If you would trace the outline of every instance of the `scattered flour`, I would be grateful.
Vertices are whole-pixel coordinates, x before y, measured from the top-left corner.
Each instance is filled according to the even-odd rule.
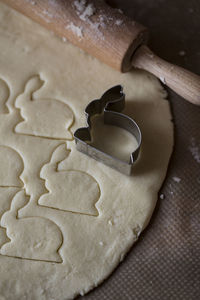
[[[32,5],[36,5],[36,2],[32,0],[26,0],[26,2],[28,2]],[[1,300],[1,297],[0,299]]]
[[[85,21],[95,13],[95,9],[93,4],[89,4],[80,16],[80,20],[81,18],[84,22]]]
[[[69,29],[76,35],[80,38],[84,37],[83,36],[82,30],[83,32],[82,27],[75,26],[72,22],[70,24],[66,26],[66,29]]]
[[[49,18],[46,13],[43,12],[45,11],[40,12],[36,10],[35,13],[37,15],[47,23],[48,23],[52,22],[49,20]]]
[[[103,34],[99,29],[100,26],[104,27],[106,25],[100,21],[102,20],[99,20],[99,22],[92,22],[94,21],[90,20],[90,17],[94,15],[96,11],[96,9],[93,3],[87,3],[87,1],[85,0],[75,0],[73,3],[75,7],[76,11],[77,14],[82,21],[87,22],[90,26],[96,33],[95,37],[96,36],[98,38],[104,39],[104,35]]]
[[[121,9],[117,9],[117,11],[122,14],[123,14],[123,11]]]
[[[76,11],[79,16],[81,20],[86,21],[93,15],[94,15],[94,14],[96,10],[93,3],[91,3],[87,4],[86,0],[75,0],[74,3],[74,5],[76,9]]]
[[[106,26],[106,22],[105,24],[106,20],[106,17],[102,15],[100,15],[99,18],[100,23],[101,27],[105,28]]]
[[[96,13],[96,9],[93,3],[91,1],[89,4],[87,0],[74,0],[73,3],[74,8],[75,6],[76,14],[78,15],[81,20],[87,22],[90,26],[95,32],[96,33],[96,37],[99,38],[104,39],[104,35],[100,28],[106,28],[107,24],[107,23],[112,22],[116,25],[119,26],[123,24],[123,20],[120,18],[116,20],[115,21],[112,17],[108,17],[101,15],[98,18],[98,22],[94,22],[94,20],[89,19]],[[77,25],[75,29],[73,24],[73,29],[71,28],[75,33],[76,30],[77,35],[81,38],[80,33],[82,34],[82,30],[81,31],[79,30],[78,32]],[[122,11],[118,10],[120,13],[124,13]]]
[[[86,4],[86,0],[76,0],[75,2],[74,0],[74,5],[76,8],[78,12],[82,12],[84,9]]]
[[[194,137],[192,137],[191,140],[191,146],[190,144],[189,149],[193,157],[197,163],[200,163],[200,150],[198,146]]]
[[[180,56],[185,56],[186,54],[187,53],[183,50],[179,51],[179,53]]]
[[[53,14],[49,13],[47,10],[43,10],[43,14],[50,18],[53,18],[54,17]]]
[[[96,22],[94,23],[90,22],[90,26],[95,30],[98,31],[100,26],[100,23]]]
[[[179,183],[181,180],[181,178],[174,176],[173,179],[175,182]]]
[[[123,24],[123,20],[119,19],[118,18],[115,22],[115,24],[119,26]]]

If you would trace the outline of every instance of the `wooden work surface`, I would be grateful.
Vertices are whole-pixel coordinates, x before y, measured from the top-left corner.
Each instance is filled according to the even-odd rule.
[[[138,243],[133,247],[123,262],[116,270],[111,277],[98,288],[80,299],[85,300],[162,300],[168,299],[177,300],[195,300],[199,298],[200,292],[200,185],[200,130],[200,108],[185,101],[169,90],[169,97],[173,113],[175,128],[175,146],[166,180],[161,191],[165,195],[165,199],[159,199],[154,215],[148,227],[141,236]],[[148,27],[151,33],[150,48],[165,59],[171,62],[186,68],[200,75],[200,2],[196,0],[187,1],[183,0],[113,0],[108,2],[122,9],[127,14]],[[178,184],[172,177],[178,177],[182,180]]]

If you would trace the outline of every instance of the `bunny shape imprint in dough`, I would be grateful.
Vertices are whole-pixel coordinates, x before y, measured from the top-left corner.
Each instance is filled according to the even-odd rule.
[[[35,99],[33,95],[35,91],[41,88],[44,83],[38,75],[34,76],[26,83],[24,92],[16,98],[15,106],[20,109],[20,113],[24,120],[16,125],[15,130],[18,133],[29,135],[44,137],[52,139],[63,139],[72,140],[72,135],[70,131],[70,127],[71,127],[74,119],[74,115],[70,107],[66,104],[58,100],[54,99],[47,98],[41,99]]]
[[[2,246],[0,250],[0,254],[4,255],[9,256],[33,260],[50,261],[59,263],[63,261],[62,260],[58,252],[63,242],[63,236],[61,231],[57,225],[52,221],[42,217],[32,217],[18,218],[18,210],[23,207],[27,204],[27,198],[24,191],[19,191],[14,197],[11,204],[10,210],[3,214],[1,221],[1,226],[6,228],[7,237],[11,240]]]
[[[23,185],[22,181],[19,178],[22,173],[24,169],[24,164],[22,159],[18,152],[12,148],[7,146],[1,145],[0,146],[0,186],[3,187],[22,187]]]
[[[17,151],[12,148],[8,147],[9,146],[0,145],[0,219],[2,215],[2,214],[9,209],[13,196],[22,188],[23,184],[23,183],[20,179],[20,175],[21,175],[24,169],[24,163],[22,158]],[[6,234],[5,232],[5,228],[0,227],[0,248],[7,240]]]
[[[70,169],[70,165],[69,169],[60,171],[58,169],[58,164],[62,161],[66,159],[70,154],[70,150],[66,148],[66,144],[60,144],[54,151],[50,160],[50,162],[43,166],[40,174],[41,178],[45,179],[45,185],[49,192],[41,196],[38,202],[40,205],[67,211],[95,216],[98,216],[98,211],[95,205],[100,197],[100,190],[99,185],[94,177],[85,172],[78,170]]]
[[[9,97],[10,93],[10,92],[9,88],[7,84],[4,80],[0,78],[0,114],[5,114],[9,112],[8,108],[6,104],[7,101]]]

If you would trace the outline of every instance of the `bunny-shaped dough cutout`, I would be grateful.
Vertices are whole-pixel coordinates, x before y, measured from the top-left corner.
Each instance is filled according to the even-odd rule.
[[[71,127],[74,119],[74,115],[70,107],[66,104],[58,100],[52,98],[36,99],[34,97],[34,92],[40,89],[44,82],[40,77],[41,76],[36,75],[29,79],[25,86],[24,92],[17,97],[15,104],[16,107],[20,109],[21,116],[24,120],[16,125],[15,129],[16,133],[49,138],[52,139],[61,139],[72,140],[72,135],[70,131],[70,127]]]
[[[57,167],[60,162],[66,159],[69,154],[70,156],[70,150],[66,149],[66,144],[62,144],[57,147],[53,153],[49,163],[43,166],[40,174],[41,178],[45,179],[45,185],[49,192],[41,196],[38,202],[41,205],[66,211],[94,216],[98,216],[98,212],[95,206],[100,197],[100,190],[99,185],[94,177],[87,173],[80,170],[70,169],[58,171]]]
[[[61,231],[59,227],[53,222],[45,218],[37,217],[32,217],[18,218],[18,210],[23,207],[27,204],[27,198],[24,191],[19,191],[14,197],[11,204],[10,210],[3,214],[1,221],[1,226],[6,228],[6,232],[8,237],[10,241],[6,243],[1,247],[0,252],[3,255],[25,259],[54,262],[58,263],[62,262],[59,250],[62,245],[63,241],[63,236]]]

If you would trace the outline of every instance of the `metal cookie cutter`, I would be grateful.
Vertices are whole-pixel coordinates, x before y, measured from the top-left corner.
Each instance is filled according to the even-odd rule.
[[[75,131],[74,136],[77,150],[84,153],[93,158],[127,175],[131,174],[133,165],[138,157],[139,152],[141,144],[141,132],[139,127],[133,119],[124,114],[120,113],[125,107],[125,95],[123,92],[123,88],[120,84],[111,88],[104,93],[100,99],[94,100],[88,104],[85,110],[86,117],[88,126],[86,127],[80,128]],[[136,138],[138,145],[136,149],[131,153],[129,162],[124,161],[110,155],[96,148],[88,143],[91,141],[91,136],[90,132],[91,128],[91,117],[97,114],[101,114],[103,110],[104,122],[103,123],[120,127],[130,132]]]

